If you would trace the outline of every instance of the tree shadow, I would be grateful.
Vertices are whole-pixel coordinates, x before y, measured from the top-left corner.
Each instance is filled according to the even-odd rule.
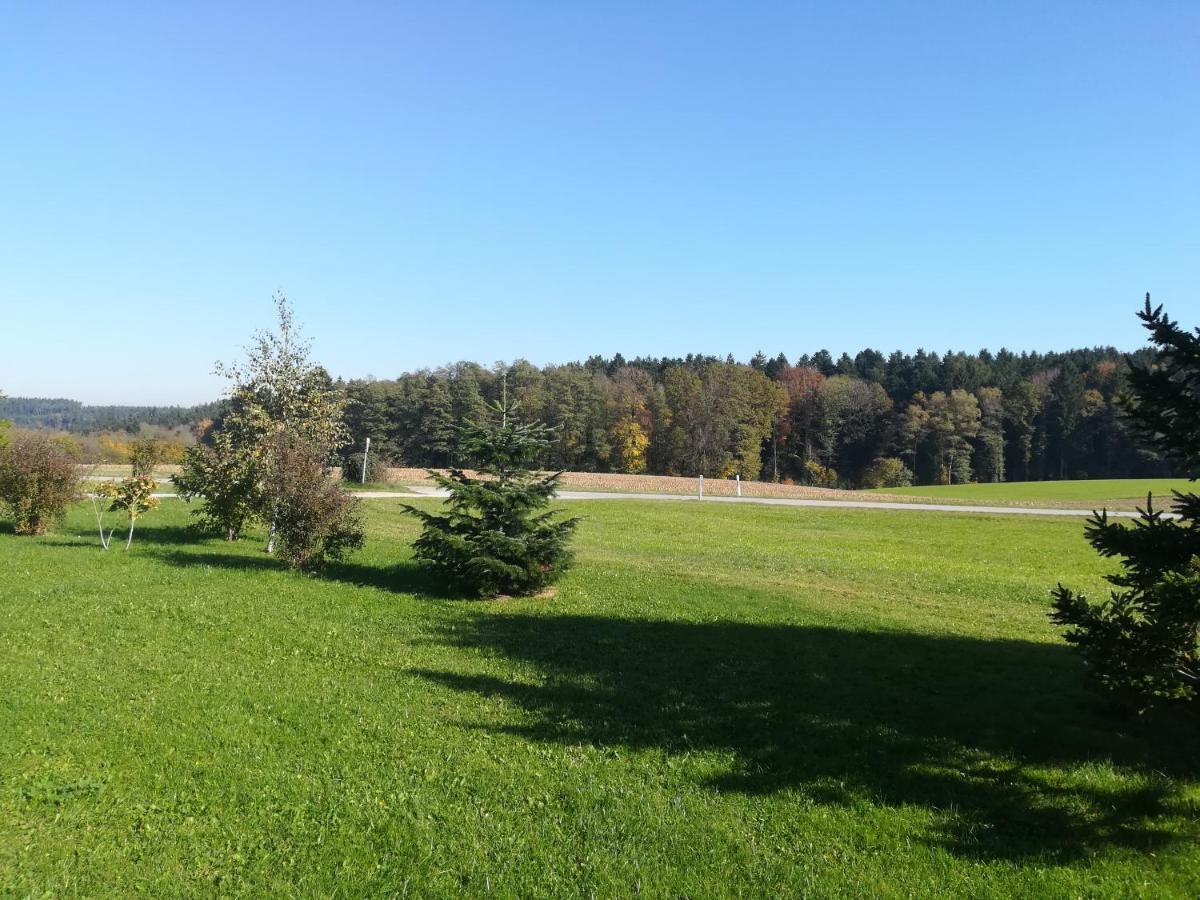
[[[308,573],[308,577],[362,587],[381,589],[389,592],[411,594],[436,599],[463,599],[458,595],[450,593],[430,574],[414,562],[404,561],[386,566],[372,565],[350,561],[332,562],[318,570]],[[201,550],[176,550],[155,553],[157,557],[170,564],[184,567],[197,566],[257,571],[271,570],[284,572],[289,570],[279,559],[268,555],[260,549],[256,553],[207,551]],[[178,546],[179,541],[163,541]],[[305,576],[297,572],[297,577]]]
[[[538,741],[660,749],[672,755],[698,750],[734,753],[735,768],[707,783],[714,791],[762,794],[792,789],[827,804],[918,805],[934,812],[938,830],[927,839],[960,856],[1067,862],[1110,846],[1154,851],[1182,837],[1154,817],[1180,811],[1179,780],[1196,774],[1194,723],[1139,721],[1137,733],[1100,718],[1080,684],[1079,662],[1064,646],[797,626],[631,620],[578,616],[479,613],[444,636],[448,643],[534,664],[546,674],[537,685],[451,672],[421,671],[414,673],[452,689],[505,698],[530,714],[532,722],[502,729]],[[1116,775],[1098,776],[1087,764],[1113,765]]]
[[[417,595],[432,599],[468,599],[449,589],[434,575],[414,561],[407,560],[386,566],[371,565],[352,561],[331,563],[317,573],[317,577],[362,587],[370,587],[392,592]]]
[[[221,539],[209,533],[199,530],[190,525],[167,525],[145,524],[139,522],[134,531],[133,548],[137,548],[139,544],[157,546],[203,545]],[[43,542],[50,546],[70,546],[74,547],[92,545],[100,549],[98,526],[89,530],[72,530],[49,534]],[[112,547],[124,548],[128,532],[128,519],[123,521],[107,519],[105,523],[105,532],[112,530]],[[2,524],[0,524],[0,533],[4,533]]]

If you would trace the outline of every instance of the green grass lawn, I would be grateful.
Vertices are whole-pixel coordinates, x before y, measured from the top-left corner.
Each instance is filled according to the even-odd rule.
[[[1151,492],[1165,504],[1169,503],[1172,490],[1186,491],[1198,489],[1196,484],[1181,479],[1110,479],[919,486],[877,489],[877,493],[901,494],[938,500],[955,500],[977,502],[1082,507],[1103,506],[1114,509],[1132,509],[1145,504],[1147,492]]]
[[[81,508],[57,535],[20,539],[0,525],[0,895],[706,897],[732,896],[1195,897],[1200,891],[1200,795],[1195,730],[1165,721],[1109,719],[1085,691],[1080,664],[1046,623],[1047,589],[1060,579],[1096,591],[1112,565],[1089,551],[1077,520],[619,501],[579,502],[578,564],[551,599],[468,602],[440,597],[407,559],[415,527],[390,500],[369,503],[369,549],[318,579],[281,571],[254,540],[238,545],[187,537],[183,503],[167,501],[147,518],[131,553],[100,551]]]

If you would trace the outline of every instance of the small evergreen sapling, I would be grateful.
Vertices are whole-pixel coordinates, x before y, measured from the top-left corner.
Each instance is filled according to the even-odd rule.
[[[1053,623],[1069,627],[1064,637],[1081,651],[1096,681],[1138,712],[1164,700],[1194,700],[1200,687],[1200,652],[1196,641],[1200,630],[1200,495],[1175,493],[1174,520],[1153,508],[1151,496],[1131,528],[1110,522],[1104,511],[1089,519],[1086,538],[1102,556],[1122,558],[1123,571],[1107,578],[1115,586],[1108,601],[1093,603],[1060,584],[1054,591]],[[1178,463],[1193,481],[1200,473],[1200,328],[1192,335],[1167,318],[1160,307],[1152,309],[1147,295],[1145,309],[1139,315],[1158,350],[1153,364],[1147,367],[1130,366],[1131,395],[1125,400],[1129,425],[1145,444]]]
[[[460,446],[484,477],[473,477],[461,469],[451,469],[448,475],[429,473],[450,495],[445,512],[431,513],[408,505],[404,508],[423,523],[423,532],[414,545],[417,559],[457,588],[484,597],[535,593],[549,585],[564,572],[572,560],[567,544],[580,519],[558,517],[558,511],[546,509],[558,489],[561,473],[544,474],[534,470],[534,465],[554,440],[554,430],[542,424],[516,423],[510,418],[514,407],[503,402],[492,407],[501,424],[473,423],[460,429]]]

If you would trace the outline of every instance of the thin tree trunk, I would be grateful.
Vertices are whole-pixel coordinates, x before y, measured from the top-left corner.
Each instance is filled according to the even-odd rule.
[[[131,515],[130,520],[130,527],[128,535],[126,549],[128,550],[131,545],[136,520],[135,516]]]
[[[102,547],[106,551],[108,550],[112,532],[106,537],[104,530],[101,510],[94,494],[92,497],[93,506],[96,514]]]
[[[274,549],[278,511],[278,500],[273,501],[272,518],[269,529],[268,543],[266,550],[267,554],[272,554]]]

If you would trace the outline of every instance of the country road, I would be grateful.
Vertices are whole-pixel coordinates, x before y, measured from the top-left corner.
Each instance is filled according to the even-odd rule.
[[[986,514],[1009,514],[1043,516],[1090,516],[1092,511],[1077,509],[1067,509],[900,502],[747,497],[723,496],[707,496],[702,499],[695,495],[652,493],[628,493],[581,491],[559,491],[557,498],[564,501],[581,500],[633,500],[686,501],[708,503],[745,503],[797,507],[844,508],[882,510],[898,510]],[[394,492],[355,492],[356,496],[367,498],[409,498],[420,497],[443,498],[449,495],[440,489],[417,486],[406,493]],[[1110,517],[1134,518],[1139,514],[1129,511],[1109,511]]]
[[[896,510],[947,513],[1085,517],[1092,514],[1090,510],[1059,508],[1011,507],[979,505],[812,499],[721,496],[707,496],[701,499],[697,495],[590,491],[561,491],[555,496],[561,501],[602,500],[684,501],[708,503],[742,503],[794,507],[839,508],[892,511]],[[445,499],[449,494],[440,489],[416,486],[406,491],[351,491],[351,495],[365,499]],[[1110,510],[1108,515],[1113,518],[1136,518],[1138,513],[1126,510]],[[175,493],[161,492],[152,495],[159,498],[173,498],[179,496]],[[1175,518],[1175,514],[1167,512],[1166,517]]]

